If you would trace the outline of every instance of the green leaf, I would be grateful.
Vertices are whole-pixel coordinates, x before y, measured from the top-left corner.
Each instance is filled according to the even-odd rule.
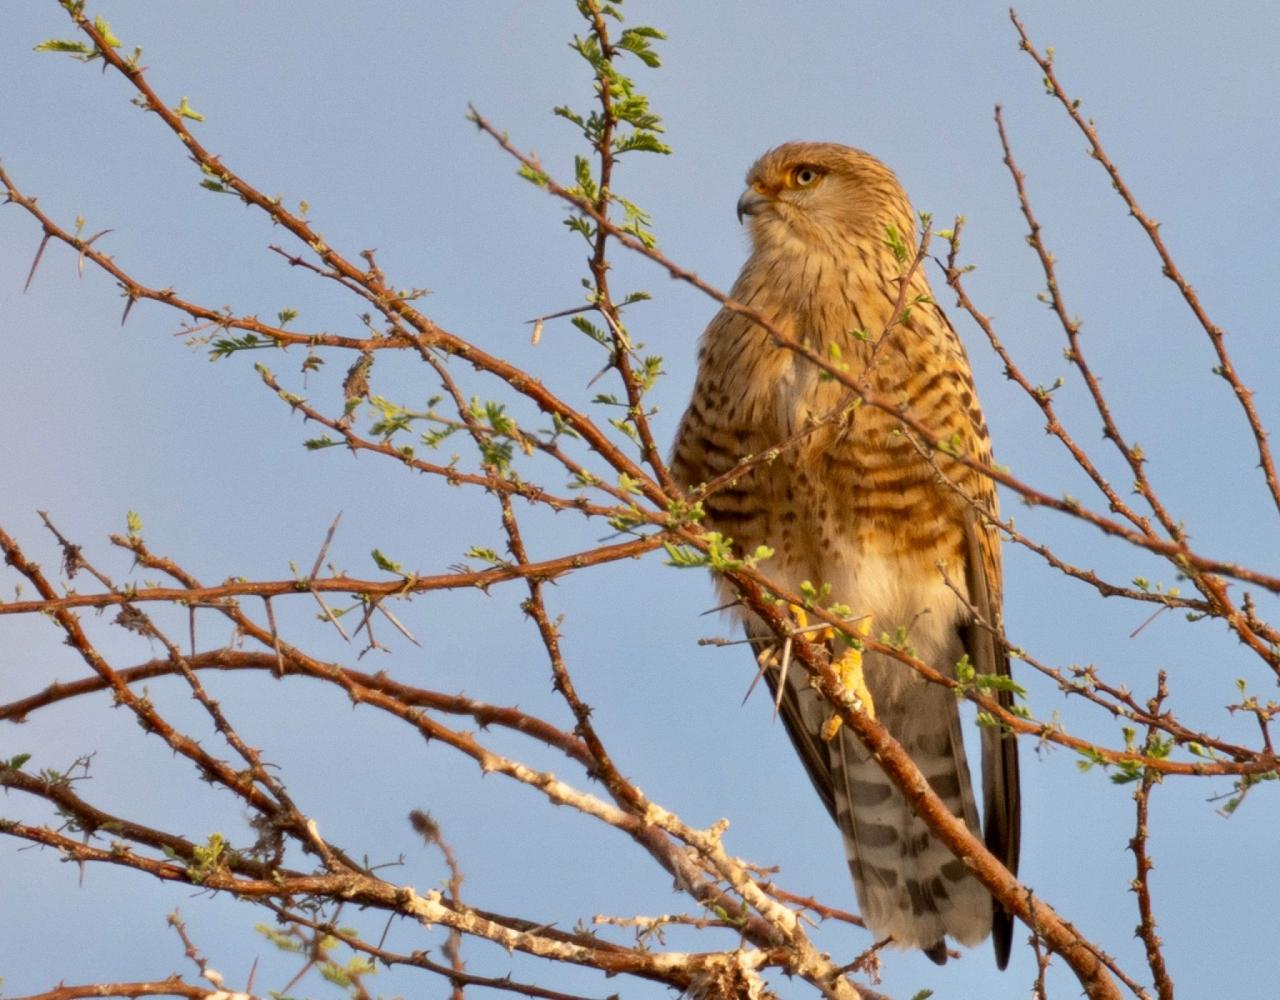
[[[972,679],[975,686],[982,690],[991,691],[1008,691],[1019,697],[1025,697],[1027,691],[1009,676],[996,674],[975,674]]]
[[[464,553],[465,558],[475,558],[495,566],[504,565],[505,561],[499,556],[497,552],[489,548],[477,546],[473,546]]]
[[[7,761],[0,762],[0,771],[9,770],[17,771],[21,769],[22,767],[31,757],[31,753],[21,753],[13,757]]]
[[[403,576],[405,575],[401,565],[385,556],[381,551],[376,548],[370,553],[376,565],[381,569],[388,572]]]
[[[577,126],[585,131],[586,123],[582,116],[566,106],[558,106],[553,109],[553,114],[569,121]]]
[[[660,66],[660,60],[649,41],[653,39],[664,39],[665,35],[656,29],[648,27],[640,26],[624,29],[617,42],[618,47],[635,55],[647,66],[651,68],[656,68]]]
[[[32,51],[39,52],[57,52],[89,56],[93,51],[87,44],[78,40],[58,39],[48,39],[36,45]]]
[[[570,321],[573,326],[596,342],[607,347],[612,347],[611,337],[584,317],[579,315],[572,317]]]
[[[189,103],[187,96],[181,97],[179,106],[173,110],[178,116],[202,123],[205,120],[204,115],[194,110]]]
[[[668,557],[666,564],[678,568],[693,568],[706,566],[708,562],[708,557],[696,549],[691,547],[675,545],[669,542],[664,542],[663,547]]]
[[[126,516],[127,533],[132,537],[140,535],[143,529],[143,523],[139,514],[135,511],[129,510]]]
[[[215,339],[210,347],[210,360],[215,361],[240,351],[247,350],[254,350],[277,346],[274,341],[259,337],[250,331],[241,337],[237,337],[233,335]]]
[[[889,247],[895,258],[900,264],[905,262],[909,252],[902,235],[893,224],[885,226],[886,239],[884,244]]]
[[[99,15],[94,18],[94,27],[103,38],[104,42],[111,48],[118,48],[121,44],[120,40],[113,33],[107,20],[103,16]]]

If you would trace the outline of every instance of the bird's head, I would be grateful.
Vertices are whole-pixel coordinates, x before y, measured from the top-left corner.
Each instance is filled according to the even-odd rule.
[[[833,143],[791,142],[768,151],[747,171],[746,187],[736,206],[740,222],[748,218],[755,247],[797,241],[809,246],[864,239],[882,240],[888,224],[908,235],[912,230],[912,213],[907,197],[893,173],[877,159],[859,150]]]

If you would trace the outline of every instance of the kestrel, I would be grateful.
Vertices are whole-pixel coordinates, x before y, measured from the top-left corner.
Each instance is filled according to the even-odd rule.
[[[979,674],[1008,675],[1008,656],[971,612],[993,625],[1001,618],[1001,568],[993,481],[948,456],[947,451],[990,460],[988,434],[963,346],[931,294],[922,268],[910,268],[916,229],[913,208],[892,171],[863,151],[828,143],[789,143],[767,152],[749,170],[737,213],[749,221],[752,251],[730,295],[766,316],[783,335],[835,362],[874,393],[908,409],[948,448],[930,450],[888,412],[855,402],[849,388],[736,312],[722,308],[702,337],[696,386],[678,433],[672,466],[677,481],[694,490],[752,456],[770,456],[704,496],[705,526],[731,538],[739,553],[769,545],[775,552],[762,569],[794,593],[811,584],[877,636],[897,636],[917,657],[950,675],[964,656]],[[773,635],[749,615],[744,624],[767,666],[790,738],[841,833],[863,917],[872,933],[945,962],[947,936],[971,947],[993,931],[997,964],[1007,966],[1012,918],[919,819],[854,734],[831,724],[833,711],[799,666],[783,672]],[[954,693],[888,656],[867,652],[860,668],[868,705],[913,759],[939,797],[977,835],[980,828]],[[1020,814],[1017,741],[993,726],[981,729],[985,843],[1013,872],[1018,862]],[[848,652],[831,639],[833,657]]]

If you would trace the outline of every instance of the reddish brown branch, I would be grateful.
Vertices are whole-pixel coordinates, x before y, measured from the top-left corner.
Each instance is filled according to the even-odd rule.
[[[75,985],[62,985],[43,993],[13,998],[9,1000],[78,1000],[82,998],[98,998],[181,997],[193,1000],[226,1000],[229,996],[226,991],[184,982],[179,975],[175,974],[164,980],[154,981],[99,983]],[[247,1000],[254,1000],[249,994],[237,994]]]
[[[1143,942],[1149,967],[1160,1000],[1174,1000],[1174,987],[1166,966],[1161,948],[1162,943],[1157,933],[1150,887],[1150,873],[1154,866],[1149,854],[1149,801],[1152,789],[1161,778],[1156,772],[1144,770],[1140,783],[1134,794],[1136,820],[1134,836],[1128,844],[1135,857],[1136,875],[1131,887],[1136,894],[1140,920],[1136,932]],[[1149,703],[1150,714],[1157,716],[1167,695],[1166,674],[1162,669],[1158,676],[1157,694]],[[1155,729],[1149,726],[1147,736],[1148,749],[1152,749],[1157,739]]]
[[[1208,337],[1219,362],[1215,372],[1227,382],[1241,407],[1257,447],[1259,462],[1276,508],[1280,512],[1280,481],[1268,442],[1268,435],[1253,402],[1253,394],[1243,383],[1227,351],[1224,331],[1212,322],[1193,288],[1176,265],[1161,236],[1159,224],[1144,212],[1116,166],[1102,146],[1096,127],[1080,113],[1078,101],[1069,98],[1057,77],[1051,59],[1036,50],[1015,10],[1010,9],[1010,17],[1019,35],[1021,45],[1042,71],[1046,88],[1060,103],[1067,114],[1085,136],[1090,146],[1090,154],[1106,171],[1114,189],[1124,202],[1130,214],[1141,226],[1159,257],[1163,275],[1173,282],[1190,310]]]
[[[372,600],[443,590],[484,589],[503,582],[530,577],[553,579],[579,569],[643,555],[662,546],[666,535],[660,533],[614,545],[601,547],[521,566],[507,565],[480,571],[406,577],[390,581],[365,580],[342,576],[315,580],[235,581],[218,585],[189,588],[167,587],[144,587],[124,593],[111,593],[59,595],[51,589],[39,600],[16,601],[0,604],[0,615],[40,613],[56,614],[79,608],[97,608],[154,602],[216,606],[235,598],[248,596],[268,598],[311,591],[363,595]],[[18,551],[13,539],[0,528],[0,551]],[[126,547],[132,547],[127,539],[117,536],[113,540]]]

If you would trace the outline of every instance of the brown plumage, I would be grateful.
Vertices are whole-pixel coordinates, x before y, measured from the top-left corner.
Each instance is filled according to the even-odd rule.
[[[824,419],[849,401],[847,389],[736,312],[721,310],[701,340],[697,383],[674,448],[673,473],[691,489],[813,427],[775,456],[705,497],[706,525],[730,537],[742,553],[767,543],[776,554],[761,568],[796,592],[803,581],[830,585],[829,599],[872,618],[872,635],[904,633],[917,656],[948,673],[965,653],[980,674],[1008,674],[1008,658],[947,585],[940,566],[986,621],[999,621],[1001,597],[1000,541],[957,493],[956,486],[995,514],[996,498],[992,481],[943,455],[927,461],[893,415],[869,406],[857,407],[841,420]],[[767,152],[749,171],[738,214],[749,218],[752,249],[731,296],[765,315],[786,336],[838,361],[876,393],[903,403],[938,436],[970,455],[988,459],[991,448],[965,353],[946,317],[931,298],[923,270],[912,273],[905,302],[915,302],[906,320],[890,327],[906,266],[891,250],[890,226],[910,249],[915,238],[914,214],[903,190],[889,169],[866,153],[832,143],[791,143]],[[997,961],[1003,969],[1010,950],[1011,920],[957,858],[931,836],[856,737],[844,728],[827,742],[820,731],[832,712],[801,669],[790,669],[782,696],[782,713],[790,737],[843,837],[862,913],[873,933],[945,961],[947,936],[973,946],[994,929]],[[942,800],[977,833],[980,828],[953,694],[886,656],[866,654],[865,678],[878,717],[913,758]],[[985,842],[1014,871],[1019,847],[1019,799],[1016,742],[989,728],[982,731]],[[746,620],[746,630],[764,647],[773,640],[758,621]]]

